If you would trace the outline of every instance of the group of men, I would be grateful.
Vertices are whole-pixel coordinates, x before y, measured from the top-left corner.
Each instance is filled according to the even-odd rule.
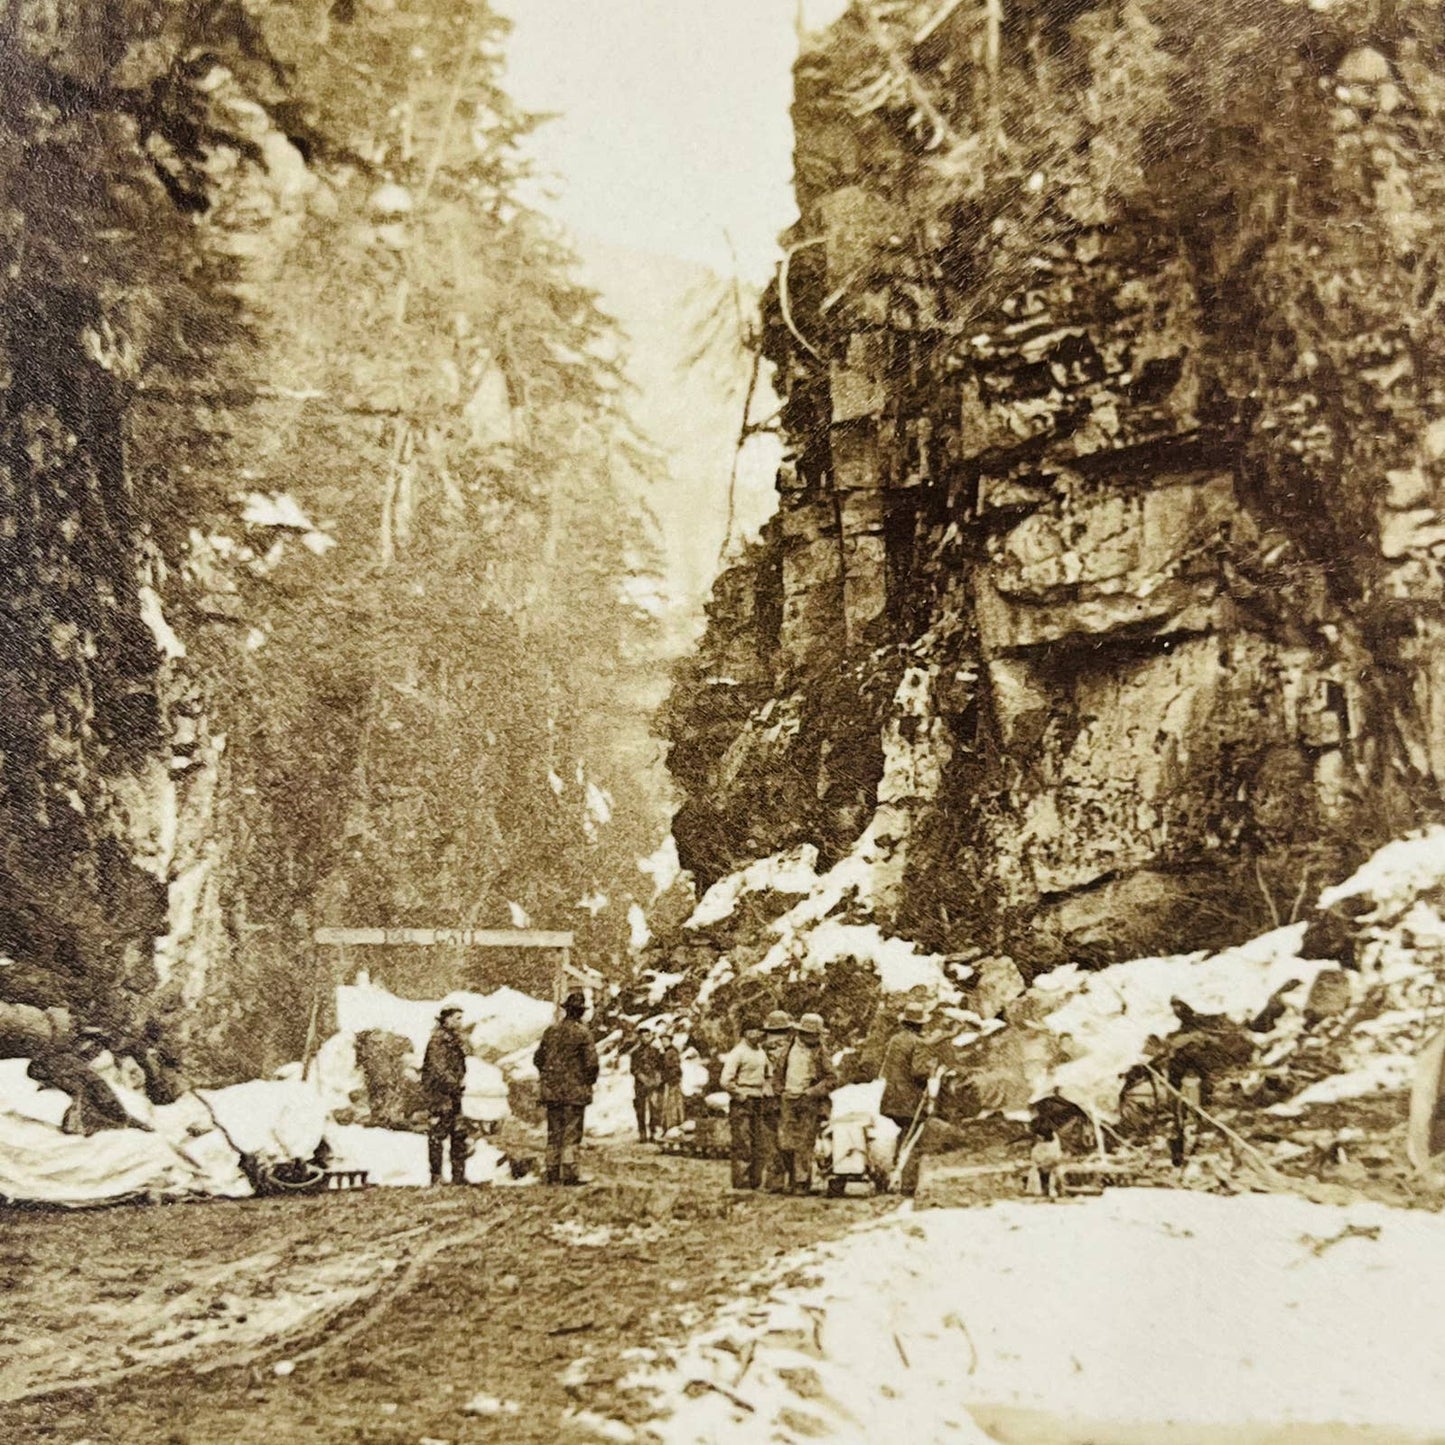
[[[648,1143],[683,1125],[684,1107],[682,1089],[683,1069],[681,1052],[675,1040],[661,1035],[655,1037],[644,1029],[636,1038],[628,1049],[634,1094],[634,1104],[639,1140]]]
[[[810,1011],[795,1019],[777,1008],[761,1019],[745,1018],[740,1041],[722,1059],[720,1085],[729,1097],[732,1188],[804,1194],[811,1193],[816,1142],[838,1080],[826,1042],[823,1017]],[[599,1074],[599,1059],[591,1033],[583,1021],[585,996],[575,991],[564,1000],[563,1017],[547,1028],[534,1054],[539,1096],[548,1121],[544,1182],[566,1185],[579,1184],[578,1163],[584,1115]],[[464,1183],[467,1142],[462,1106],[466,1067],[461,1010],[450,1007],[442,1010],[423,1059],[422,1084],[429,1116],[428,1144],[431,1182],[441,1183],[444,1151],[450,1150],[451,1182]],[[909,1002],[883,1052],[881,1113],[898,1125],[900,1142],[914,1133],[923,1114],[933,1062],[923,1031],[928,1017],[925,1004]],[[666,1127],[670,1111],[681,1123],[681,1058],[674,1044],[661,1048],[643,1038],[632,1051],[640,1137],[651,1138],[654,1127]],[[900,1189],[912,1195],[918,1182],[917,1149],[910,1149],[899,1159]]]
[[[814,1155],[820,1128],[829,1111],[830,1096],[839,1083],[824,1038],[824,1020],[816,1013],[805,1013],[795,1021],[783,1010],[773,1010],[761,1022],[745,1019],[740,1042],[724,1058],[720,1083],[729,1096],[732,1187],[739,1190],[758,1189],[804,1194],[811,1193]],[[880,1072],[884,1081],[880,1112],[897,1126],[901,1154],[897,1162],[900,1191],[911,1196],[916,1191],[919,1175],[919,1151],[912,1147],[926,1109],[927,1087],[935,1065],[923,1031],[928,1018],[925,1004],[908,1002],[885,1048]]]
[[[550,1184],[576,1185],[582,1182],[578,1172],[578,1151],[582,1143],[583,1119],[599,1074],[599,1058],[591,1034],[582,1021],[586,1006],[584,994],[573,991],[563,1003],[563,1017],[547,1027],[534,1054],[539,1094],[548,1127],[543,1181]],[[442,1183],[444,1154],[449,1154],[451,1183],[464,1184],[468,1142],[462,1111],[467,1053],[462,1037],[462,1010],[449,1006],[441,1011],[425,1052],[420,1078],[429,1119],[428,1136],[429,1169],[432,1185]]]
[[[729,1099],[732,1187],[741,1190],[765,1188],[773,1191],[805,1194],[811,1191],[814,1153],[819,1129],[827,1111],[829,1097],[838,1082],[824,1038],[824,1020],[816,1013],[804,1013],[796,1022],[783,1010],[773,1010],[762,1020],[744,1019],[740,1042],[724,1057],[720,1082]]]

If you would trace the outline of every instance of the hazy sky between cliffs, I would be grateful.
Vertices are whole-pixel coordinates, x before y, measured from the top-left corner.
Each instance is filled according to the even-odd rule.
[[[797,50],[797,0],[496,0],[516,26],[508,49],[510,85],[514,98],[529,109],[560,114],[537,135],[532,146],[542,168],[562,180],[552,212],[575,232],[610,243],[701,262],[724,274],[733,270],[729,236],[743,277],[761,286],[777,258],[777,235],[796,218],[791,195],[791,66]],[[821,25],[845,8],[841,0],[806,0],[804,24]]]

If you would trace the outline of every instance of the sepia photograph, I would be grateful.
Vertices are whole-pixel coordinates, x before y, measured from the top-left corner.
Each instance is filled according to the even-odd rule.
[[[0,0],[0,1445],[1445,1445],[1445,7],[1437,0]]]

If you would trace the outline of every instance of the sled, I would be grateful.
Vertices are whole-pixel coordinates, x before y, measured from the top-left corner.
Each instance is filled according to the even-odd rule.
[[[369,1184],[369,1172],[365,1170],[326,1170],[325,1174],[324,1191],[335,1192],[366,1188]]]
[[[888,1192],[888,1173],[873,1159],[875,1130],[873,1118],[867,1114],[832,1119],[829,1123],[824,1174],[825,1192],[830,1199],[844,1197],[852,1187],[864,1188],[875,1195]]]

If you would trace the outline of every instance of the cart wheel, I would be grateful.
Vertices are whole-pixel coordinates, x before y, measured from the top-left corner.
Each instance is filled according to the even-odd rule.
[[[826,1190],[828,1198],[839,1198],[844,1196],[848,1180],[840,1177],[830,1177],[827,1181]]]

